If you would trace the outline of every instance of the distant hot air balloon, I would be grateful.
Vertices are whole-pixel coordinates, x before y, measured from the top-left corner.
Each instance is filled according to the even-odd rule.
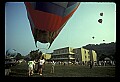
[[[15,57],[17,55],[17,51],[14,49],[8,49],[6,52],[6,56],[13,57]]]
[[[33,36],[34,36],[35,41],[35,45],[37,41],[41,42],[42,43],[50,43],[50,44],[49,48],[50,47],[55,38],[56,38],[62,29],[69,19],[74,13],[80,4],[80,2],[25,2],[26,10],[27,10],[28,18],[30,22],[31,27]]]
[[[100,19],[98,21],[99,23],[103,23],[101,22],[104,20]],[[100,13],[100,16],[103,16],[103,13]]]
[[[101,23],[102,23],[102,19],[99,19],[98,22]]]
[[[103,16],[103,13],[100,13],[100,16]]]
[[[96,37],[93,36],[92,38],[94,39]]]

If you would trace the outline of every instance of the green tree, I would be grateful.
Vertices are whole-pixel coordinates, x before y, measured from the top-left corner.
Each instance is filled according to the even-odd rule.
[[[108,57],[104,54],[100,55],[100,56],[98,60],[100,61],[104,60],[105,57]]]
[[[16,60],[23,59],[25,57],[23,56],[19,53],[18,52],[15,58]]]
[[[38,58],[39,54],[38,55],[38,50],[34,51],[31,51],[30,54],[31,59],[34,60]]]

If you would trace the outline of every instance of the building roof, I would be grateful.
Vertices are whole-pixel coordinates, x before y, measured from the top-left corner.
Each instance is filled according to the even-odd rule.
[[[71,48],[73,47],[65,47],[63,48],[55,49],[54,51],[63,49],[67,48]],[[73,48],[73,49],[74,49],[75,48]]]

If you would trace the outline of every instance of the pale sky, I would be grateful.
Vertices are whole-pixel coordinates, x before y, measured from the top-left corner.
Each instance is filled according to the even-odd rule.
[[[38,47],[36,48],[33,36],[31,30],[29,20],[28,20],[25,6],[23,2],[8,2],[5,6],[5,49],[6,47],[5,53],[7,49],[17,49],[15,50],[23,55],[28,55],[31,50],[37,50],[39,48],[41,50],[46,53],[49,53],[56,49],[67,47],[79,48],[88,44],[96,44],[105,43],[116,42],[116,4],[111,2],[81,2],[80,5],[73,15],[68,21],[59,34],[55,39],[50,48],[51,49],[47,49],[49,44],[50,43],[45,44],[38,42],[37,43]],[[97,21],[101,18],[103,20],[102,24]],[[100,16],[100,13],[103,12],[103,16]],[[93,39],[92,37],[94,36],[95,38]],[[41,49],[44,48],[46,49]],[[103,41],[104,40],[106,41]]]

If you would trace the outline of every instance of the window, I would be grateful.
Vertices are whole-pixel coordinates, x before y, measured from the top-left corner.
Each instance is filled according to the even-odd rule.
[[[86,50],[84,50],[85,52],[86,55]]]
[[[65,53],[67,53],[67,50],[65,48]]]

